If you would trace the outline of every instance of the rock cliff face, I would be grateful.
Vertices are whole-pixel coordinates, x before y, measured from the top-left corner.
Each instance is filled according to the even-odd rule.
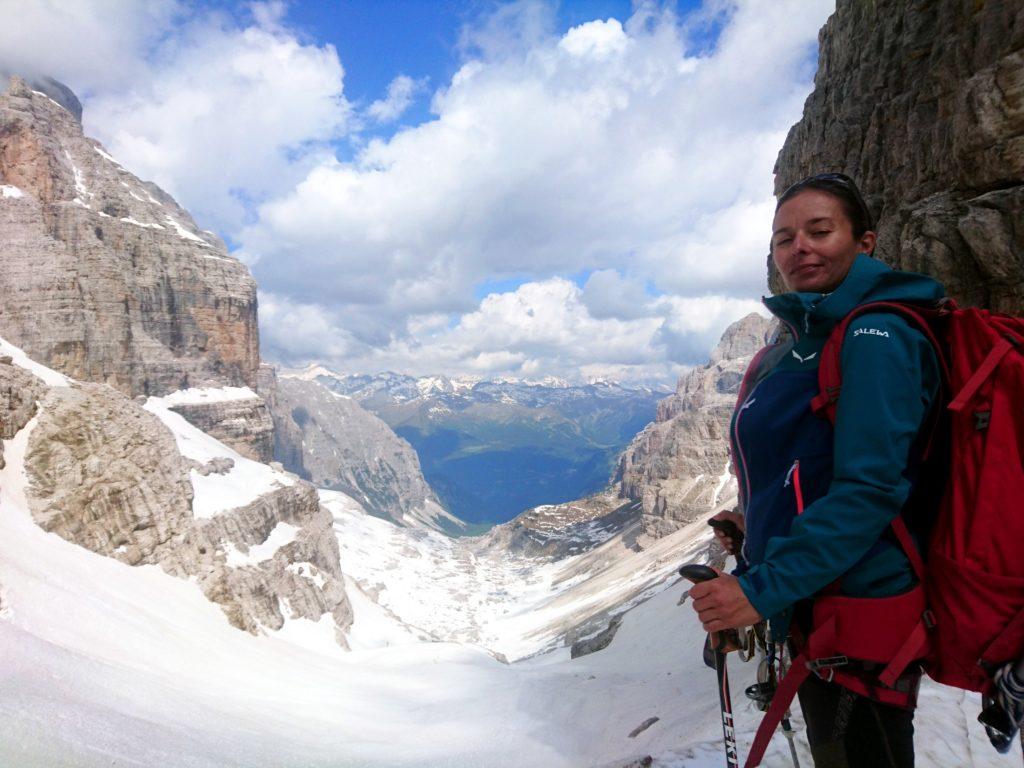
[[[178,577],[194,578],[207,597],[221,606],[232,625],[251,632],[280,629],[288,618],[302,618],[317,622],[325,615],[333,617],[338,643],[345,645],[344,634],[353,618],[345,591],[331,515],[320,507],[316,490],[307,483],[287,478],[240,506],[202,517],[193,509],[195,475],[206,477],[233,472],[234,460],[206,462],[202,467],[180,455],[175,438],[159,418],[106,385],[76,383],[66,387],[49,387],[15,366],[0,364],[0,393],[18,388],[27,393],[21,402],[40,400],[38,420],[30,436],[24,464],[29,482],[28,502],[34,519],[43,528],[81,546],[132,565],[153,564]],[[32,409],[21,405],[1,421],[5,437],[26,425]]]
[[[36,416],[24,458],[31,515],[41,527],[81,546],[132,565],[155,564],[174,575],[194,580],[209,599],[219,604],[233,625],[251,632],[280,629],[289,618],[319,622],[330,615],[340,645],[352,620],[330,513],[321,508],[315,488],[293,476],[253,462],[272,460],[274,426],[264,400],[254,393],[258,363],[255,281],[213,234],[199,231],[188,214],[161,190],[130,175],[95,142],[83,136],[75,96],[50,80],[35,91],[15,76],[0,97],[0,338],[0,369],[0,439],[10,439]],[[150,411],[130,396],[169,394]],[[24,357],[32,358],[81,381],[67,380]]]
[[[260,393],[270,402],[275,438],[274,456],[289,470],[323,488],[342,491],[356,499],[370,512],[401,524],[454,530],[463,524],[445,511],[423,477],[416,452],[380,419],[362,408],[355,400],[333,392],[317,382],[275,375],[272,369],[265,367],[260,372]]]
[[[15,76],[0,97],[0,296],[0,334],[38,361],[80,380],[106,383],[129,395],[161,394],[203,384],[254,385],[258,359],[255,283],[242,263],[228,256],[217,236],[199,230],[188,214],[155,185],[141,182],[110,157],[97,142],[83,136],[79,120],[62,106]]]
[[[928,273],[943,281],[949,293],[963,303],[1016,313],[1024,312],[1024,3],[992,0],[876,0],[870,3],[839,0],[836,11],[821,31],[819,61],[814,90],[806,103],[802,120],[792,128],[776,164],[776,193],[803,177],[819,171],[842,171],[856,179],[877,218],[879,237],[877,255],[898,268]]]
[[[729,471],[728,428],[742,376],[753,355],[769,340],[774,328],[774,322],[752,313],[730,326],[713,352],[709,364],[693,370],[679,381],[676,393],[660,402],[656,421],[640,432],[620,458],[615,478],[621,496],[640,503],[644,535],[656,538],[669,534],[710,511],[734,505],[736,498],[735,480]]]
[[[266,463],[273,460],[274,438],[274,427],[270,412],[265,401],[248,387],[213,390],[214,394],[223,394],[223,397],[210,397],[211,389],[184,390],[175,393],[170,397],[173,403],[172,410],[206,433],[231,447],[247,458]]]

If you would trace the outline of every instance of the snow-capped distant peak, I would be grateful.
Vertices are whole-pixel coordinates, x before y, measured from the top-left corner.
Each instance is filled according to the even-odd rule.
[[[419,378],[416,382],[416,387],[424,396],[436,393],[448,393],[454,390],[451,380],[444,376],[431,376]]]
[[[475,375],[452,376],[449,380],[456,392],[463,391],[469,391],[484,380],[483,377]]]
[[[321,376],[335,378],[339,375],[317,363],[314,363],[301,370],[290,370],[282,371],[278,374],[284,378],[293,378],[308,381],[312,381]]]
[[[535,378],[519,378],[511,376],[501,376],[490,380],[496,384],[527,386],[554,388],[564,389],[573,386],[571,382],[563,378],[553,376],[549,376],[537,379]]]

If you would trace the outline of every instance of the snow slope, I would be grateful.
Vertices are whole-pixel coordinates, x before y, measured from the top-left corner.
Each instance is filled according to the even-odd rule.
[[[3,619],[0,623],[0,714],[6,724],[0,746],[0,764],[24,766],[63,765],[151,765],[566,766],[587,765],[634,751],[627,734],[658,705],[673,701],[681,692],[679,671],[699,635],[686,610],[668,610],[679,590],[662,593],[661,610],[675,638],[654,665],[634,644],[655,641],[641,633],[622,646],[628,659],[596,656],[570,663],[564,650],[523,665],[503,665],[477,647],[446,643],[418,643],[365,651],[313,650],[279,636],[254,637],[233,629],[192,583],[170,577],[153,567],[134,568],[91,553],[37,527],[27,514],[21,463],[31,425],[4,446],[9,465],[0,473],[0,579],[3,588]],[[714,720],[701,710],[714,687],[706,675],[687,691],[693,698],[678,709],[690,719],[683,734],[673,733],[667,743],[713,732]],[[368,626],[381,621],[371,600],[358,606]],[[629,710],[643,702],[643,718]],[[689,632],[692,642],[678,642]]]
[[[27,511],[24,455],[34,421],[3,445],[7,464],[0,477],[0,763],[17,768],[119,766],[436,767],[463,768],[620,766],[631,758],[652,754],[658,768],[719,768],[722,762],[714,674],[699,661],[703,634],[690,607],[677,605],[685,587],[670,575],[679,561],[702,550],[707,528],[698,524],[657,550],[622,555],[624,542],[613,537],[585,554],[555,562],[514,558],[425,532],[400,529],[366,515],[350,498],[324,494],[336,520],[355,617],[348,654],[331,642],[331,626],[291,619],[280,632],[254,636],[234,629],[194,583],[169,576],[154,566],[133,567],[98,555],[38,528]],[[977,697],[926,685],[918,718],[919,766],[1003,766],[1020,763],[1020,753],[997,757],[976,722]],[[567,647],[546,651],[566,620],[605,604],[636,600],[651,595],[626,614],[614,641],[607,649],[571,661]],[[753,667],[731,662],[741,749],[748,747],[758,716],[739,694],[752,679]],[[190,454],[201,460],[227,450],[186,431]],[[787,743],[777,736],[765,765],[789,765]],[[512,664],[500,663],[491,652],[534,656]],[[229,473],[212,497],[224,500],[234,481]],[[651,717],[659,720],[633,739],[628,734]],[[463,642],[426,642],[432,634],[450,640],[462,632]]]

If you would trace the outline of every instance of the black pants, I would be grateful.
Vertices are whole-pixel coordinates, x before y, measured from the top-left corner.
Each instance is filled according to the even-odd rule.
[[[913,711],[875,702],[833,683],[827,683],[812,675],[799,688],[798,695],[806,724],[808,738],[816,768],[914,768],[913,727]]]

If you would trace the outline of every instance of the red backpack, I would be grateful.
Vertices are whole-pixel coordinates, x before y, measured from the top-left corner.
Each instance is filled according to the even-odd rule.
[[[747,759],[747,766],[756,766],[801,683],[813,673],[875,699],[895,705],[913,706],[917,685],[900,685],[911,663],[923,660],[926,671],[935,681],[964,689],[989,693],[995,669],[1024,655],[1024,352],[1024,320],[974,308],[960,309],[949,299],[935,308],[878,301],[857,307],[832,332],[823,350],[819,370],[819,395],[811,402],[815,413],[834,422],[841,383],[840,352],[847,328],[852,319],[868,312],[897,313],[926,335],[936,349],[943,371],[944,414],[936,408],[926,458],[938,442],[949,443],[933,458],[943,461],[945,487],[935,515],[925,566],[901,516],[892,521],[892,529],[921,583],[909,592],[890,598],[845,598],[832,588],[814,600],[812,631],[797,645],[799,654],[776,692]],[[852,672],[851,660],[874,666],[877,672],[869,676]]]

